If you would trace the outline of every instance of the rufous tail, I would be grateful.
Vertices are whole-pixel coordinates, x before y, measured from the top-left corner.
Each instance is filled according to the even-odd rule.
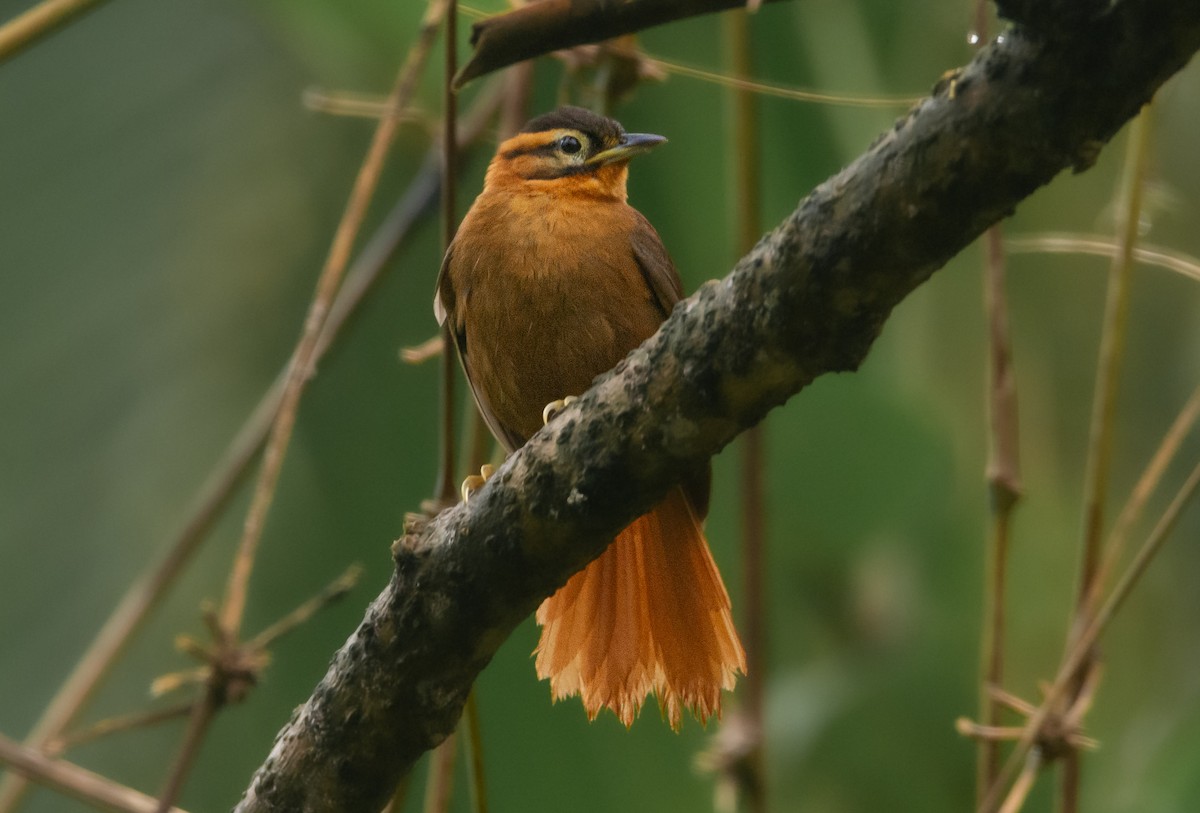
[[[554,700],[579,693],[590,720],[608,706],[626,726],[631,725],[647,695],[653,691],[671,727],[678,730],[685,707],[703,723],[721,711],[721,691],[734,688],[736,673],[746,671],[745,655],[732,620],[730,601],[698,521],[682,489],[674,489],[660,504],[626,528],[601,556],[541,604],[535,617],[543,629],[535,657],[539,678],[549,678]]]

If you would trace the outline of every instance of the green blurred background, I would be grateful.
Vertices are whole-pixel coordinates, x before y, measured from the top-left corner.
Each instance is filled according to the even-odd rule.
[[[118,1],[104,6],[0,68],[0,732],[21,738],[125,590],[183,524],[191,498],[289,353],[373,124],[306,111],[300,97],[309,86],[386,93],[424,7],[409,0]],[[768,745],[771,797],[777,811],[966,811],[973,797],[974,751],[952,724],[976,709],[986,497],[985,346],[979,248],[970,249],[899,307],[860,373],[823,378],[770,416]],[[436,365],[404,366],[397,351],[432,336],[431,292],[440,257],[437,223],[418,228],[307,391],[252,585],[245,629],[258,631],[357,561],[367,572],[352,595],[279,644],[260,690],[218,718],[180,805],[197,812],[230,808],[294,706],[303,701],[390,572],[389,545],[434,483]],[[1025,498],[1018,510],[1012,568],[1009,689],[1031,698],[1057,665],[1072,596],[1088,421],[1107,260],[1024,254],[1010,258],[1010,299],[1020,395]],[[1105,640],[1108,669],[1088,729],[1104,746],[1085,760],[1086,811],[1192,811],[1200,809],[1200,512],[1191,511]],[[506,644],[478,683],[493,810],[699,811],[711,808],[712,781],[692,766],[710,736],[693,722],[674,736],[650,709],[629,732],[608,716],[589,726],[577,702],[552,704],[529,659],[537,631],[529,621]],[[766,7],[752,20],[756,77],[783,85],[857,94],[920,95],[945,71],[969,59],[970,2],[806,0]],[[616,113],[629,129],[665,133],[671,144],[634,166],[630,198],[658,227],[690,289],[727,272],[736,256],[732,232],[729,92],[710,82],[677,77],[641,87]],[[1200,290],[1194,280],[1143,267],[1136,274],[1112,488],[1115,510],[1200,375]],[[765,229],[783,217],[809,189],[853,159],[900,111],[858,110],[762,97]],[[192,665],[172,647],[175,634],[204,635],[197,607],[220,596],[247,500],[244,491],[85,715],[88,721],[147,707],[153,677]],[[1154,138],[1146,239],[1200,257],[1200,72],[1193,65],[1163,90]],[[1005,226],[1007,237],[1049,230],[1111,232],[1124,135],[1082,176],[1064,176],[1029,200]],[[184,728],[176,722],[72,750],[70,759],[151,793],[158,790]],[[645,33],[641,45],[662,58],[722,71],[720,19],[702,18]],[[719,456],[710,537],[738,607],[741,572],[736,551],[737,449]],[[368,229],[405,189],[428,144],[428,132],[413,125],[398,138]],[[534,111],[554,106],[562,65],[539,62]],[[479,187],[492,135],[463,174],[460,211]],[[27,811],[78,811],[84,806],[38,790]],[[437,55],[419,98],[431,115],[439,110]],[[1200,450],[1193,437],[1167,481],[1173,491]],[[1052,783],[1042,783],[1026,810],[1050,810]],[[0,0],[0,19],[28,8],[28,0]],[[468,809],[461,777],[452,809]]]

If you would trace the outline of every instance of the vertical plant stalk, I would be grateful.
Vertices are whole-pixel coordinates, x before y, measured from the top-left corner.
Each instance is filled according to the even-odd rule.
[[[1025,764],[1013,785],[1012,789],[997,813],[1019,813],[1034,785],[1043,765],[1039,751],[1031,751],[1026,758]]]
[[[764,745],[764,705],[766,662],[765,551],[766,524],[765,477],[765,421],[746,431],[740,441],[740,528],[743,577],[742,604],[742,623],[747,665],[744,687],[742,716],[749,742],[740,770],[734,772],[749,811],[761,813],[767,809]],[[750,251],[761,235],[761,185],[760,132],[756,99],[752,90],[739,86],[732,89],[733,125],[730,144],[734,165],[736,252],[740,256]],[[746,81],[753,73],[749,12],[745,9],[735,9],[723,15],[723,26],[728,56],[729,73],[736,79]]]
[[[1002,705],[990,689],[1003,687],[1006,616],[1006,589],[1012,515],[1022,493],[1019,454],[1018,402],[1005,291],[1005,263],[1000,226],[993,226],[985,235],[985,308],[988,326],[990,443],[987,477],[991,511],[984,590],[985,605],[981,646],[980,721],[985,727],[1001,726]],[[1000,743],[996,738],[982,737],[978,741],[977,766],[977,803],[981,803],[1000,771]]]
[[[102,0],[45,0],[15,17],[0,27],[0,63],[12,58],[38,40],[71,21],[79,15],[97,5]]]
[[[458,736],[452,732],[430,755],[426,788],[422,813],[445,813],[449,810],[453,787],[454,767]]]
[[[473,813],[487,813],[488,809],[481,729],[477,693],[476,689],[472,688],[465,705],[461,729],[465,729],[465,743],[471,806]]]
[[[1134,122],[1129,135],[1120,200],[1118,235],[1119,250],[1110,268],[1090,427],[1085,482],[1080,565],[1075,618],[1068,639],[1068,648],[1076,642],[1082,628],[1089,623],[1090,598],[1101,561],[1101,548],[1113,445],[1115,407],[1125,348],[1134,252],[1137,241],[1151,128],[1152,107],[1147,106]],[[1081,765],[1078,751],[1072,751],[1064,756],[1060,781],[1060,810],[1064,813],[1077,813],[1079,802]],[[1095,651],[1088,653],[1071,679],[1070,699],[1077,695],[1095,661]]]
[[[410,772],[402,778],[387,805],[381,813],[402,813],[410,785],[411,785],[413,774]]]
[[[187,729],[178,755],[169,772],[168,777],[160,794],[155,813],[168,813],[181,793],[199,752],[210,725],[223,705],[219,692],[211,678],[202,698],[198,699],[189,718]]]
[[[457,111],[457,97],[451,83],[457,64],[457,0],[447,0],[445,14],[445,74],[443,86],[443,121],[442,242],[444,251],[448,249],[457,230],[456,197],[457,165],[455,143]],[[440,362],[441,383],[440,404],[440,436],[439,467],[435,489],[431,514],[454,504],[459,497],[455,475],[456,447],[455,425],[457,362],[453,347],[449,323],[442,325],[442,352]]]
[[[984,304],[988,328],[989,375],[988,383],[989,455],[986,472],[989,495],[990,527],[986,553],[983,626],[981,640],[980,723],[990,727],[1000,727],[1003,707],[991,690],[1003,688],[1005,662],[1007,574],[1010,548],[1012,516],[1022,491],[1019,458],[1019,434],[1018,405],[1006,295],[1006,267],[1001,227],[998,223],[985,233]],[[981,737],[977,743],[976,804],[981,804],[1000,772],[1000,743],[996,738]],[[989,40],[989,4],[983,0],[976,0],[969,42],[979,49]]]
[[[299,403],[305,384],[312,374],[321,330],[348,263],[351,249],[364,220],[392,141],[400,123],[396,115],[387,115],[379,122],[358,175],[317,284],[300,340],[289,363],[282,397],[264,453],[251,504],[244,523],[241,541],[234,560],[220,614],[220,625],[231,640],[236,640],[240,631],[249,582],[268,511],[273,500],[282,466],[294,427]],[[391,111],[399,112],[408,106],[443,16],[447,13],[448,0],[431,0],[416,41],[409,52],[387,101]]]
[[[457,98],[451,84],[457,65],[457,0],[448,0],[444,20],[444,65],[443,88],[441,231],[443,251],[448,251],[457,229],[456,201],[457,165],[454,148],[457,112]],[[448,321],[442,327],[442,352],[440,357],[441,391],[439,470],[431,507],[433,514],[457,502],[456,471],[455,400],[457,363]],[[445,813],[449,810],[454,774],[454,761],[459,737],[451,733],[430,755],[423,813]]]

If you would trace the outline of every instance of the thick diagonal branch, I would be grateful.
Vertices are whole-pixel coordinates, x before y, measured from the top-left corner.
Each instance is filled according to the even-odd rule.
[[[1015,30],[938,88],[845,170],[816,189],[723,280],[709,284],[679,306],[661,330],[510,459],[468,505],[450,510],[396,545],[394,577],[332,663],[320,685],[284,728],[238,809],[244,811],[375,811],[417,758],[453,730],[473,681],[514,627],[559,585],[601,552],[616,532],[739,433],[823,373],[852,370],[861,362],[893,308],[944,263],[1065,167],[1086,168],[1102,146],[1200,46],[1199,0],[1126,0],[1065,37],[1046,41]]]

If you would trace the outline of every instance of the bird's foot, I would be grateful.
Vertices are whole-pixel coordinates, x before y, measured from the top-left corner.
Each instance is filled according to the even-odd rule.
[[[572,403],[579,399],[575,396],[567,396],[562,399],[551,402],[544,407],[542,415],[544,425],[549,423],[556,415]]]
[[[463,503],[467,503],[472,495],[483,487],[487,479],[491,477],[496,468],[490,464],[485,464],[481,467],[479,475],[469,475],[463,481],[460,489]]]

